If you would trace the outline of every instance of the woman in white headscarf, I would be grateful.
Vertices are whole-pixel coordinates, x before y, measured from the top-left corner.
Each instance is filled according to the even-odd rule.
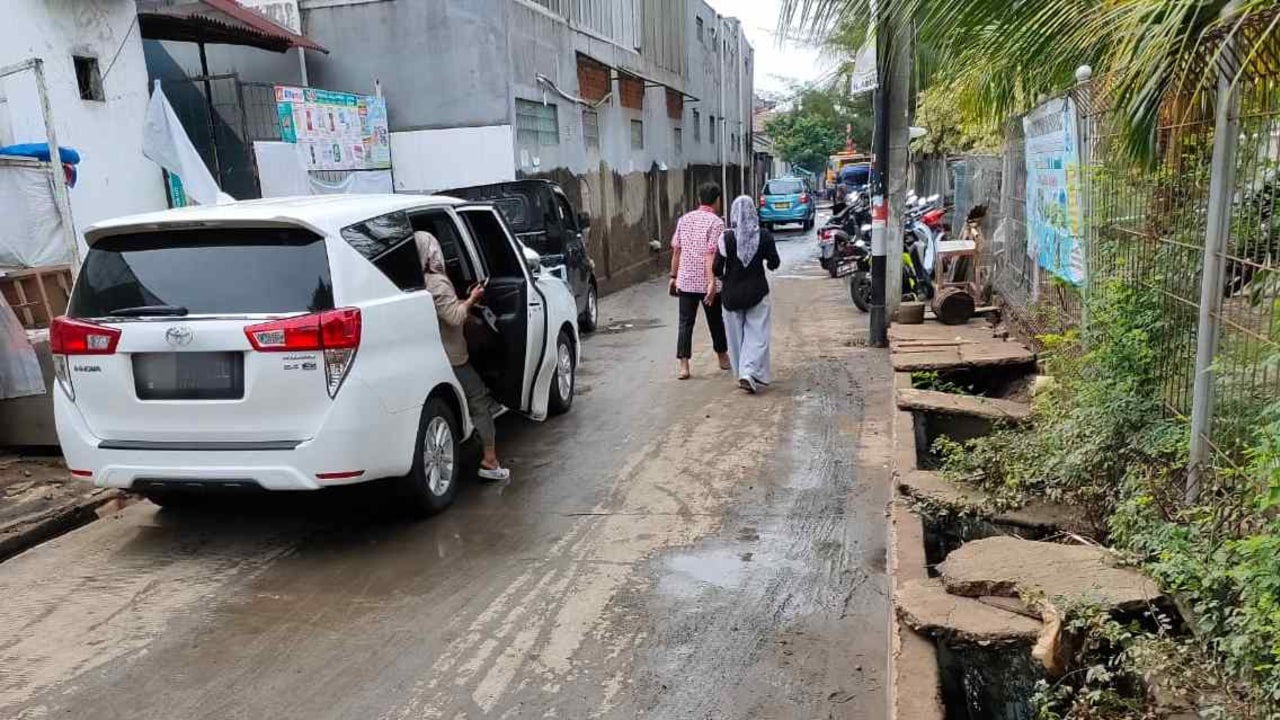
[[[770,317],[769,288],[765,269],[776,270],[781,263],[772,235],[760,229],[756,205],[752,198],[744,195],[734,200],[730,213],[730,227],[721,238],[713,266],[715,275],[721,278],[723,285],[720,295],[724,313],[731,365],[742,389],[753,394],[762,386],[771,383],[770,354]]]
[[[417,230],[413,236],[423,267],[425,288],[432,296],[437,313],[442,344],[466,397],[470,417],[483,447],[483,457],[478,475],[485,480],[504,480],[510,477],[509,470],[501,466],[497,456],[495,417],[502,407],[491,395],[481,376],[470,363],[464,328],[471,310],[483,300],[484,288],[480,285],[473,286],[465,300],[459,298],[451,280],[447,276],[443,253],[437,239],[429,233]]]

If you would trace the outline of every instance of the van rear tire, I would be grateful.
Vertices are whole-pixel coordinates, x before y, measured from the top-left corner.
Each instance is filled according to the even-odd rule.
[[[461,475],[460,468],[462,464],[459,422],[450,406],[441,398],[430,398],[424,406],[415,444],[413,464],[410,473],[398,481],[398,495],[407,502],[412,515],[423,517],[436,514],[447,508],[454,500]]]
[[[567,331],[562,330],[557,338],[556,349],[556,368],[549,391],[549,396],[548,410],[550,415],[564,415],[571,409],[576,388],[576,360],[573,343]]]

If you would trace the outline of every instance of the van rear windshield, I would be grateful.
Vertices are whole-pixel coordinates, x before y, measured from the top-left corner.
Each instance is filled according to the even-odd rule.
[[[764,194],[769,195],[784,195],[799,194],[804,192],[804,186],[802,182],[795,180],[772,180],[767,183]]]
[[[331,276],[324,238],[303,229],[225,228],[151,231],[103,238],[89,250],[75,285],[68,312],[72,317],[104,317],[122,309],[152,306],[178,306],[192,315],[314,312],[333,308]]]

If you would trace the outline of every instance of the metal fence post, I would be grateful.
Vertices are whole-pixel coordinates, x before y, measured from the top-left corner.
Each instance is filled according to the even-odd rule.
[[[1081,65],[1076,72],[1077,85],[1072,94],[1075,100],[1073,104],[1078,138],[1080,196],[1082,225],[1080,239],[1084,264],[1080,325],[1084,337],[1088,338],[1089,308],[1095,266],[1092,206],[1092,175],[1094,142],[1091,111],[1092,105],[1091,66]]]
[[[1201,474],[1211,451],[1208,435],[1213,413],[1215,379],[1213,365],[1218,346],[1223,289],[1224,256],[1231,232],[1232,203],[1235,184],[1236,154],[1240,129],[1240,93],[1235,81],[1232,45],[1228,42],[1219,57],[1213,150],[1200,294],[1190,434],[1189,472],[1183,497],[1187,504],[1195,503],[1199,497]]]

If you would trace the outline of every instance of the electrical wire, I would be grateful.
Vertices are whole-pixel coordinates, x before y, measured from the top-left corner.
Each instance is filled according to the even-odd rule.
[[[134,29],[138,23],[137,14],[135,13],[133,18],[124,38],[113,55],[111,61],[103,73],[101,74],[100,81],[104,83],[112,70],[120,54],[132,35]]]

